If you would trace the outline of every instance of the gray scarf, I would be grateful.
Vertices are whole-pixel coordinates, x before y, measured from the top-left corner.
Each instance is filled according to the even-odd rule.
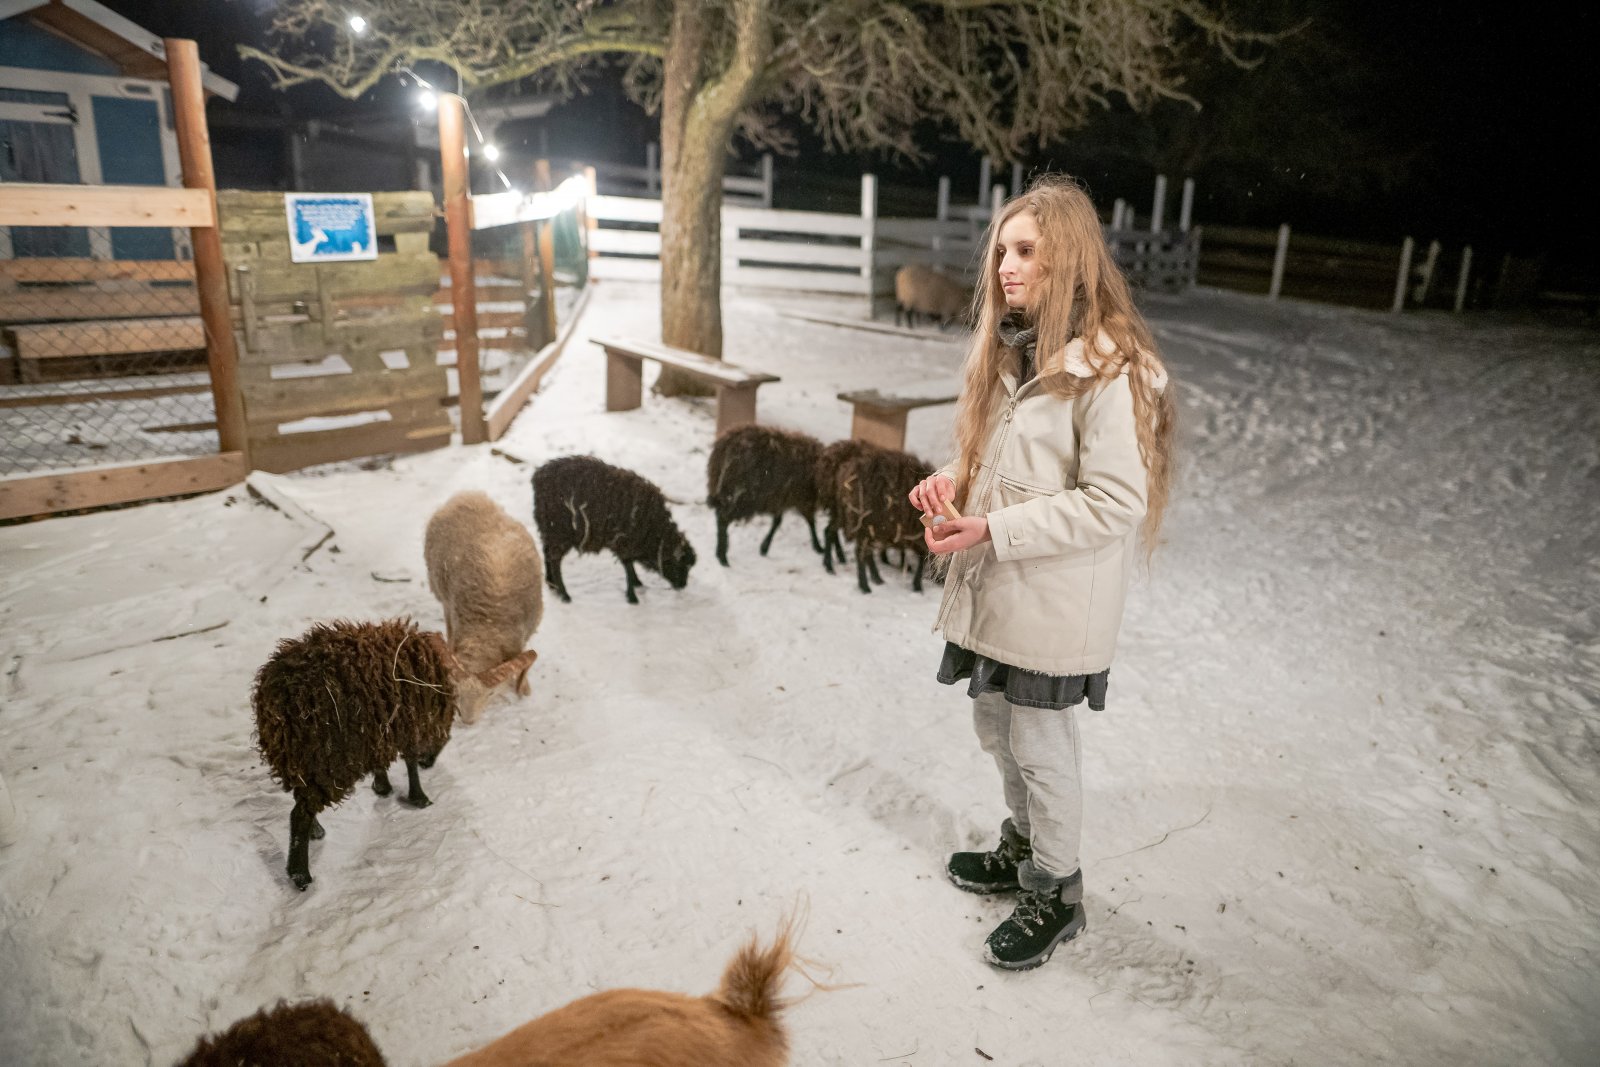
[[[1033,378],[1038,335],[1037,328],[1029,323],[1023,312],[1011,310],[996,323],[996,334],[1001,343],[1016,352],[1019,362],[1019,385]]]

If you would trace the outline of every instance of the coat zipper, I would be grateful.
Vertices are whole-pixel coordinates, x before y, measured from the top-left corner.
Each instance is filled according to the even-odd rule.
[[[988,456],[990,472],[986,481],[975,499],[987,501],[998,475],[997,460],[1009,435],[1015,412],[1021,398],[1021,387],[1012,395],[1003,417],[1002,427]],[[961,583],[965,578],[970,565],[967,553],[974,550],[969,549],[961,552],[949,580],[956,584],[933,628],[937,631],[943,630],[949,616],[953,611],[956,597],[959,593]]]

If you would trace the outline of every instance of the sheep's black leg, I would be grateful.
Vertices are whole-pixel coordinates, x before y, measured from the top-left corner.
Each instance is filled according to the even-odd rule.
[[[306,799],[297,796],[295,805],[291,813],[291,832],[287,868],[287,873],[298,890],[304,891],[313,880],[309,870],[309,843],[312,827],[316,822],[316,815]]]
[[[716,557],[722,566],[729,566],[727,555],[729,545],[728,530],[728,521],[720,511],[717,514],[717,532]]]
[[[571,603],[571,598],[563,582],[561,571],[561,562],[564,552],[553,552],[546,561],[546,582],[557,594],[560,600],[565,603]]]
[[[856,543],[856,560],[858,575],[858,586],[863,593],[871,594],[872,590],[867,580],[866,563],[870,561],[870,550],[864,551],[860,542]]]
[[[821,553],[825,551],[823,546],[818,537],[814,513],[806,513],[805,517],[807,522],[811,543],[814,551]]]
[[[869,550],[866,553],[866,563],[870,573],[872,581],[876,584],[883,584],[884,580],[879,571],[874,553]],[[860,555],[858,548],[858,556]]]
[[[431,801],[422,790],[418,765],[415,759],[407,757],[405,761],[407,766],[409,790],[407,795],[404,799],[406,803],[414,807],[423,808],[430,805]]]
[[[375,794],[379,796],[389,796],[394,792],[385,768],[374,771],[372,787]]]
[[[879,548],[878,558],[885,567],[890,566],[891,562],[887,546]]]
[[[914,592],[921,593],[923,588],[923,579],[926,563],[926,558],[919,556],[914,574],[912,588]]]
[[[823,565],[826,571],[831,575],[835,573],[833,554],[838,541],[838,535],[836,527],[829,522],[824,531],[823,538]],[[841,560],[842,562],[842,548],[840,548]]]
[[[761,543],[760,550],[760,554],[764,556],[768,555],[771,544],[778,529],[781,523],[782,512],[774,514],[772,526]]]
[[[839,536],[837,526],[831,523],[830,526],[832,544],[837,554],[837,561],[842,564],[847,561],[846,554],[842,546],[842,540]]]
[[[637,605],[639,601],[634,590],[642,586],[631,561],[623,560],[623,564],[627,579],[626,598],[629,603]]]

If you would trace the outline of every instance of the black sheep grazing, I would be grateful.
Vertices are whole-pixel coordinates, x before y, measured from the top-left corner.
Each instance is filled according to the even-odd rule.
[[[572,601],[561,576],[561,561],[568,551],[596,553],[610,549],[622,563],[626,574],[626,599],[631,604],[639,603],[635,590],[642,586],[633,566],[637,563],[660,574],[675,589],[683,589],[696,559],[694,550],[675,523],[660,489],[640,475],[589,456],[570,456],[548,461],[536,469],[532,477],[535,522],[545,552],[546,580],[564,603]]]
[[[404,758],[408,773],[408,803],[419,808],[431,804],[420,784],[419,766],[429,767],[448,740],[461,691],[479,687],[494,688],[531,663],[535,654],[529,651],[473,677],[462,670],[439,633],[420,633],[412,621],[404,618],[376,623],[335,622],[314,624],[301,638],[281,641],[270,659],[257,671],[252,694],[258,745],[265,763],[284,790],[294,794],[287,873],[301,891],[313,881],[309,868],[309,840],[324,836],[317,814],[343,800],[370,773],[375,793],[384,797],[393,792],[386,770],[398,758]]]
[[[912,590],[920,593],[928,553],[919,512],[905,499],[910,488],[933,472],[931,465],[908,453],[872,447],[845,461],[839,468],[833,485],[839,501],[840,527],[845,537],[855,543],[859,587],[865,593],[872,592],[867,577],[869,567],[878,582],[873,553],[897,546],[917,557]]]
[[[384,1058],[363,1024],[325,998],[296,1004],[282,1002],[237,1022],[223,1033],[203,1038],[178,1067],[342,1067],[386,1067]]]
[[[728,525],[769,514],[773,523],[760,545],[760,554],[766,556],[786,510],[794,509],[807,521],[813,548],[819,552],[825,551],[818,539],[815,521],[817,506],[816,464],[823,445],[810,435],[752,424],[734,428],[717,438],[707,462],[708,505],[716,512],[718,526],[716,556],[721,565],[728,566]]]
[[[823,564],[828,573],[834,574],[833,554],[837,553],[838,561],[843,564],[846,558],[839,536],[842,514],[838,488],[839,472],[844,465],[875,446],[854,438],[832,442],[822,449],[814,465],[814,482],[816,486],[818,507],[827,516],[823,539]]]

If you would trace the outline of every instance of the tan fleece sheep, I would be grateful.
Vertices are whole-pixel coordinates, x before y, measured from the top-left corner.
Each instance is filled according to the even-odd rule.
[[[910,264],[900,268],[895,277],[896,311],[896,324],[900,323],[903,314],[906,325],[914,327],[917,314],[923,314],[939,322],[941,328],[964,318],[971,299],[971,290],[960,281],[922,264]]]
[[[477,674],[520,654],[542,620],[544,567],[540,551],[529,531],[480,491],[462,491],[453,496],[431,516],[426,532],[424,550],[430,589],[444,608],[447,640],[466,673]],[[480,718],[491,691],[463,693],[460,708],[461,718],[470,725]],[[527,695],[530,690],[525,669],[515,677],[517,693]]]

